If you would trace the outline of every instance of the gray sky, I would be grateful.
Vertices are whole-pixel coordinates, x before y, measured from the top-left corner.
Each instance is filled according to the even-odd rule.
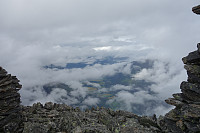
[[[198,30],[199,18],[194,14],[192,14],[191,9],[194,5],[198,5],[196,1],[186,0],[177,1],[169,0],[122,0],[103,0],[99,1],[95,0],[86,0],[82,1],[78,0],[32,0],[27,1],[23,0],[13,1],[15,0],[2,0],[0,3],[0,34],[1,40],[4,39],[11,40],[17,42],[21,45],[31,45],[44,43],[44,45],[67,44],[78,42],[81,43],[77,45],[86,45],[81,41],[89,41],[97,39],[102,41],[107,39],[118,38],[122,36],[128,36],[132,38],[137,42],[144,43],[149,46],[150,45],[168,50],[180,49],[179,53],[184,54],[183,52],[193,49],[195,44],[198,42]]]
[[[76,62],[85,60],[85,58],[92,55],[101,57],[106,55],[113,54],[119,56],[128,56],[132,59],[136,60],[145,59],[156,59],[159,61],[154,64],[154,68],[150,70],[143,70],[134,77],[151,81],[156,79],[157,85],[150,87],[156,92],[158,92],[163,99],[170,96],[174,92],[179,91],[179,82],[187,78],[180,58],[187,55],[191,51],[196,50],[196,44],[200,41],[199,37],[200,29],[198,28],[200,24],[200,18],[191,11],[192,7],[199,4],[194,0],[109,0],[32,0],[0,0],[0,65],[19,78],[25,88],[54,81],[58,81],[67,82],[77,86],[79,81],[85,78],[95,78],[100,77],[108,73],[113,74],[115,69],[119,68],[122,64],[106,66],[97,66],[80,70],[68,71],[49,71],[42,69],[42,65],[55,64],[63,65],[69,62]],[[24,89],[21,94],[28,97],[31,91]],[[81,92],[80,95],[85,95],[84,91],[77,87],[77,91]],[[164,67],[168,63],[169,70],[166,74]],[[89,100],[93,98],[88,98],[84,101],[90,104],[94,104]],[[40,93],[39,97],[43,97],[39,88],[36,95]],[[123,91],[119,96],[129,95]],[[168,91],[173,87],[178,89]],[[93,101],[99,102],[97,98]],[[166,82],[170,84],[165,86]],[[53,99],[48,96],[47,99]],[[147,94],[143,92],[139,94]],[[54,91],[56,93],[59,89]]]

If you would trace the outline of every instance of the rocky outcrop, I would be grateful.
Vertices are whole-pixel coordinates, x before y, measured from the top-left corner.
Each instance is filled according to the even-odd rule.
[[[57,104],[49,102],[43,106],[41,103],[37,103],[32,106],[23,107],[23,112],[25,120],[24,123],[24,129],[23,133],[54,133],[58,132],[67,133],[120,133],[118,132],[125,133],[160,133],[161,131],[156,121],[156,117],[141,117],[129,112],[123,111],[114,111],[110,109],[102,108],[96,107],[98,108],[93,108],[89,110],[82,111],[78,108],[73,108],[64,104]]]
[[[7,74],[7,71],[1,67],[0,68],[0,132],[19,133],[23,131],[23,125],[22,121],[23,121],[21,112],[20,101],[20,95],[18,92],[21,87],[20,83],[19,85],[19,80],[14,76],[9,75],[11,74]]]
[[[193,7],[192,10],[193,12],[199,15],[200,15],[200,5]]]
[[[184,64],[185,64],[184,68],[186,69],[188,76],[188,77],[187,81],[183,81],[180,86],[181,91],[182,93],[173,94],[173,98],[170,98],[166,100],[167,103],[175,106],[175,108],[165,115],[165,117],[159,122],[161,127],[163,131],[168,132],[177,132],[182,133],[186,132],[193,133],[200,132],[200,51],[199,44],[197,45],[198,49],[199,50],[189,53],[189,55],[183,58],[182,59]]]
[[[185,65],[184,66],[185,70],[186,69],[188,77],[187,81],[183,81],[180,86],[181,91],[182,93],[173,94],[173,98],[170,98],[164,101],[168,102],[167,103],[175,106],[175,109],[174,109],[167,113],[164,117],[160,118],[158,122],[163,132],[182,133],[199,133],[200,131],[200,43],[198,43],[197,46],[197,50],[193,52],[189,53],[189,55],[181,59]],[[192,8],[192,11],[197,14],[200,14],[200,5]]]

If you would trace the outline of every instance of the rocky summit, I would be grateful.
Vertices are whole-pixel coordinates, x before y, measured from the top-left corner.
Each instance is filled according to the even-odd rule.
[[[190,54],[182,59],[183,63],[188,75],[187,81],[183,81],[180,86],[181,91],[182,93],[173,94],[173,98],[168,98],[165,102],[176,107],[173,109],[164,116],[161,116],[157,119],[155,115],[151,116],[138,116],[132,113],[125,111],[117,110],[119,111],[114,111],[108,108],[98,107],[93,108],[82,111],[78,108],[74,108],[64,104],[58,104],[49,102],[44,104],[36,103],[31,106],[26,106],[20,105],[20,95],[18,92],[21,87],[17,78],[8,74],[6,70],[1,67],[0,68],[0,133],[163,133],[200,133],[200,44],[197,44],[197,50],[193,52],[189,53]],[[200,6],[197,6],[192,9],[195,14],[200,14]]]

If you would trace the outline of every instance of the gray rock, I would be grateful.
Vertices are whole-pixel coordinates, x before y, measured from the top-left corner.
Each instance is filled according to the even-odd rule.
[[[200,54],[200,43],[198,43],[197,46],[198,51]]]
[[[18,92],[21,87],[20,83],[19,85],[19,80],[14,76],[9,75],[11,74],[7,74],[6,70],[1,67],[0,68],[0,108],[0,132],[20,133],[23,131],[23,119],[20,106],[20,95]]]
[[[164,132],[170,132],[174,133],[179,132],[184,132],[193,133],[200,132],[200,81],[200,60],[199,49],[199,45],[197,45],[198,49],[197,51],[192,52],[187,56],[182,59],[184,64],[187,64],[183,67],[187,70],[188,78],[188,82],[184,81],[181,83],[180,88],[182,93],[173,94],[174,98],[170,98],[166,100],[165,101],[169,104],[176,106],[176,108],[167,113],[162,119],[159,119],[159,125]]]
[[[199,15],[200,15],[200,5],[193,7],[192,10],[193,12]]]
[[[184,103],[180,101],[175,99],[176,98],[167,98],[169,99],[165,100],[165,102],[171,105],[173,105],[179,107],[183,106],[184,104]]]
[[[186,64],[195,64],[199,65],[200,63],[200,53],[199,55],[198,51],[194,51],[194,52],[189,53],[189,55],[185,57],[182,58],[183,63]]]

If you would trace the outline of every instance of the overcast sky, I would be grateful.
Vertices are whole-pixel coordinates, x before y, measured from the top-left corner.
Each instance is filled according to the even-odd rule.
[[[103,0],[27,0],[0,0],[0,65],[6,69],[10,73],[18,77],[25,88],[54,81],[58,81],[69,82],[82,80],[83,78],[100,77],[107,73],[115,73],[114,68],[120,67],[120,64],[107,66],[96,66],[92,68],[87,68],[83,70],[69,71],[51,71],[43,70],[42,66],[50,64],[55,64],[64,65],[68,62],[75,62],[82,61],[89,56],[100,56],[112,54],[119,56],[128,56],[136,60],[145,59],[157,59],[158,62],[154,64],[154,68],[150,70],[143,70],[134,77],[151,81],[156,79],[157,85],[151,86],[154,91],[160,93],[162,97],[167,98],[173,91],[169,91],[165,88],[176,87],[175,92],[179,90],[180,81],[186,79],[186,75],[181,62],[181,58],[186,55],[191,51],[196,50],[196,45],[200,40],[199,36],[200,30],[200,18],[191,11],[192,7],[199,4],[194,0]],[[169,72],[166,74],[164,68],[168,62]],[[24,90],[21,95],[28,95],[28,91]],[[175,72],[177,75],[170,79]],[[90,101],[90,97],[84,101]],[[170,85],[165,86],[167,81]],[[98,99],[93,100],[98,102]],[[82,76],[80,79],[80,72]]]

